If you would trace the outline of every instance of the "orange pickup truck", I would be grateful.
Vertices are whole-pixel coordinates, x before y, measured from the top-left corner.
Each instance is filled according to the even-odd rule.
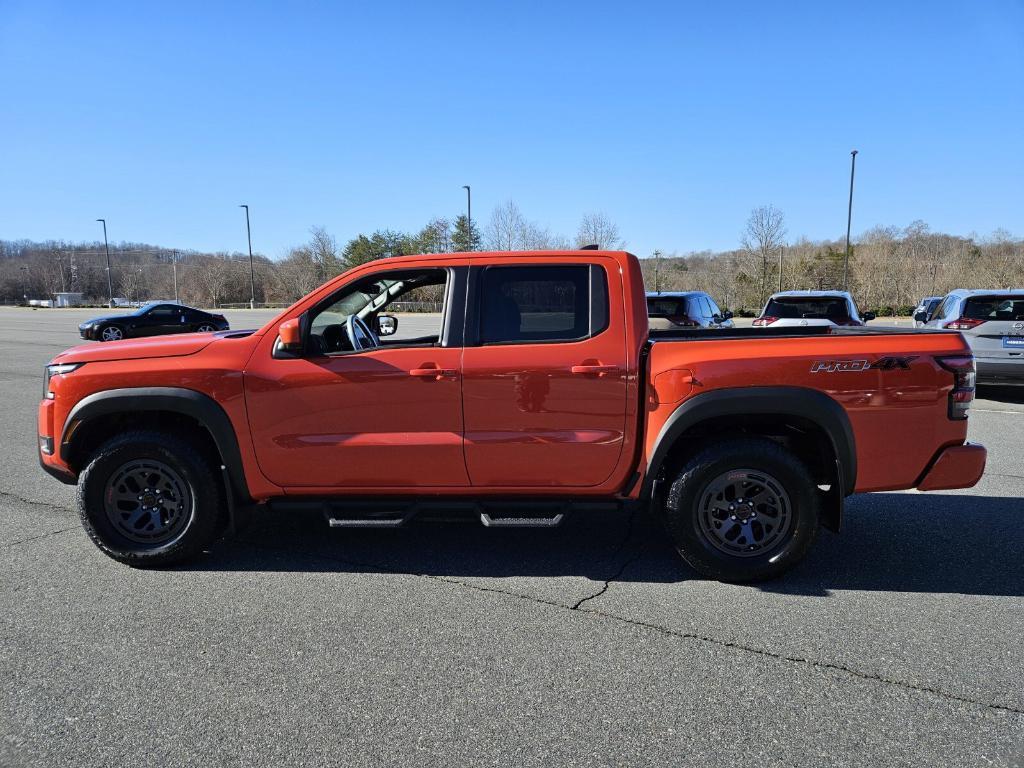
[[[640,263],[628,253],[585,250],[562,252],[470,253],[401,257],[364,264],[326,283],[256,331],[230,331],[80,345],[59,355],[48,365],[38,419],[40,462],[47,473],[77,486],[82,520],[90,537],[108,556],[135,566],[168,564],[200,553],[256,503],[284,511],[315,508],[335,527],[397,526],[434,511],[471,513],[488,526],[549,526],[599,505],[642,505],[661,517],[682,558],[705,576],[739,582],[778,576],[803,558],[821,525],[839,530],[845,496],[856,492],[970,487],[984,472],[986,449],[966,442],[968,409],[974,395],[974,361],[959,332],[829,327],[649,331]],[[440,314],[396,316],[385,311],[427,296],[440,301]]]

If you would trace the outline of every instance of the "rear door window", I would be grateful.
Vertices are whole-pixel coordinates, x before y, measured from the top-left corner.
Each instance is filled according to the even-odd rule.
[[[702,315],[704,318],[709,320],[712,319],[713,314],[710,303],[707,297],[701,296],[700,299],[700,304]]]
[[[595,336],[606,328],[608,323],[607,298],[607,285],[603,269],[595,265],[568,265],[564,266],[532,266],[488,267],[483,272],[480,283],[480,340],[481,344],[544,343],[578,341]]]

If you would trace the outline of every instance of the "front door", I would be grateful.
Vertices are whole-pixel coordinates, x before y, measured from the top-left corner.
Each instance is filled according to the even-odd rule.
[[[580,263],[475,267],[472,281],[476,300],[467,320],[467,344],[463,357],[463,390],[466,462],[472,485],[499,487],[593,487],[607,480],[620,462],[626,427],[627,397],[627,361],[623,312],[608,312],[609,296],[622,298],[622,288],[619,274],[601,260],[594,264]]]
[[[469,483],[462,451],[461,346],[443,339],[444,313],[419,316],[409,323],[419,335],[407,345],[392,338],[364,349],[352,349],[344,322],[375,296],[381,300],[375,311],[385,308],[389,294],[403,295],[393,280],[419,280],[420,287],[441,293],[456,271],[433,269],[413,274],[380,272],[340,291],[318,311],[312,310],[310,345],[300,358],[275,359],[268,345],[262,345],[245,369],[245,394],[255,451],[261,470],[271,481],[284,487],[391,488],[465,486]]]

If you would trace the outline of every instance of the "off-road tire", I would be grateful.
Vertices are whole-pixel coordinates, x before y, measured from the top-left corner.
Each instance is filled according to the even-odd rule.
[[[714,443],[693,456],[678,470],[665,497],[665,522],[678,552],[687,563],[702,575],[716,580],[739,583],[766,580],[779,576],[801,561],[814,541],[819,526],[820,492],[809,469],[797,456],[771,440],[755,438],[736,438]],[[788,516],[788,527],[778,525],[779,536],[761,551],[738,554],[725,552],[720,548],[730,546],[721,534],[713,532],[718,522],[704,507],[712,508],[723,503],[714,501],[716,488],[722,487],[723,477],[744,480],[743,471],[763,474],[778,486],[775,496],[785,498]],[[737,524],[727,518],[723,523],[733,533]]]
[[[224,506],[223,487],[214,473],[210,461],[185,440],[173,435],[155,431],[133,431],[111,438],[97,449],[80,475],[78,487],[78,507],[84,528],[97,547],[111,558],[134,567],[159,567],[185,561],[198,555],[212,543],[221,529],[220,520]],[[168,468],[183,488],[187,502],[182,504],[180,527],[165,541],[142,542],[133,540],[119,530],[119,525],[111,519],[105,497],[113,499],[118,488],[108,485],[137,462],[155,462],[154,466]]]

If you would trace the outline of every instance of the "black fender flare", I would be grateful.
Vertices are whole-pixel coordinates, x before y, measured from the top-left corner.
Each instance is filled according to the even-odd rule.
[[[854,434],[847,414],[838,402],[823,392],[809,388],[792,386],[774,386],[770,387],[746,387],[721,389],[699,394],[684,401],[670,416],[660,431],[649,457],[642,498],[652,499],[656,481],[673,445],[686,432],[705,420],[727,416],[735,417],[771,415],[781,417],[792,416],[811,422],[822,428],[830,439],[836,460],[839,486],[842,490],[839,498],[853,493],[856,484],[857,460]]]
[[[63,460],[68,461],[65,452],[71,430],[76,430],[90,420],[104,415],[159,411],[178,413],[191,417],[209,432],[219,453],[231,487],[226,490],[238,500],[246,503],[250,500],[236,433],[227,414],[214,399],[198,391],[175,387],[135,387],[106,390],[85,397],[74,406],[65,421],[58,449]]]

